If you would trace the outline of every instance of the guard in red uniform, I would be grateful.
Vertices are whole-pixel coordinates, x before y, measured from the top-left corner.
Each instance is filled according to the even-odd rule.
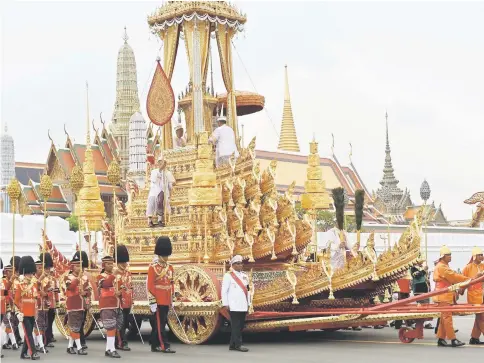
[[[40,259],[43,263],[44,273],[46,277],[46,284],[45,289],[47,292],[47,319],[46,328],[44,336],[44,340],[46,347],[54,348],[53,341],[53,337],[52,328],[55,317],[55,310],[59,302],[59,285],[58,281],[54,277],[53,269],[54,265],[52,257],[50,253],[40,254]]]
[[[70,263],[71,265],[71,269],[65,278],[64,284],[65,284],[66,303],[68,319],[67,323],[71,333],[70,334],[67,353],[72,354],[87,355],[86,349],[82,347],[80,337],[80,331],[82,324],[84,309],[84,298],[88,292],[84,290],[83,277],[81,270],[81,264],[78,256],[74,256]],[[78,351],[73,347],[75,342]]]
[[[12,273],[11,280],[10,278],[11,283],[11,287],[9,291],[9,297],[11,301],[12,309],[12,314],[10,318],[13,331],[17,345],[19,346],[23,344],[19,329],[19,322],[15,313],[13,315],[14,309],[15,285],[18,281],[19,275],[20,277],[19,269],[21,258],[20,256],[15,256],[10,259],[10,265],[14,266]],[[11,341],[12,345],[15,342]]]
[[[88,269],[90,265],[88,256],[86,252],[82,250],[82,259],[77,250],[73,256],[83,260],[82,261],[82,265],[83,283],[85,294],[83,297],[84,302],[83,305],[84,309],[82,317],[81,325],[80,330],[80,338],[81,344],[84,349],[87,349],[86,338],[85,339],[84,328],[85,322],[87,317],[90,312],[92,294],[91,293],[91,287],[89,283],[89,275],[86,270]]]
[[[35,263],[36,267],[37,291],[38,291],[37,304],[37,310],[36,325],[34,329],[34,339],[36,346],[37,351],[48,353],[44,346],[44,334],[47,327],[48,300],[47,295],[47,287],[48,279],[43,270],[42,261],[38,260]]]
[[[133,304],[133,298],[132,277],[128,267],[129,259],[129,251],[125,245],[118,245],[114,258],[117,263],[117,270],[116,272],[118,280],[118,288],[121,293],[121,299],[120,304],[122,315],[122,320],[118,331],[116,348],[120,350],[127,351],[132,350],[128,347],[128,343],[126,335],[126,330],[128,326],[129,318]]]
[[[168,262],[168,258],[172,253],[172,246],[169,237],[162,236],[158,238],[154,253],[158,256],[158,260],[150,265],[148,271],[147,287],[151,310],[154,314],[153,319],[151,338],[151,352],[175,353],[175,351],[170,349],[170,344],[165,330],[165,326],[167,322],[169,308],[172,304],[172,295],[174,292],[174,272],[173,268]]]
[[[118,288],[118,283],[117,276],[114,272],[114,260],[111,256],[107,256],[102,259],[103,268],[97,278],[97,283],[99,291],[99,299],[100,317],[107,334],[107,338],[105,356],[113,358],[120,358],[120,356],[117,352],[115,346],[115,340],[118,317],[118,312],[120,304],[119,301],[121,296],[121,292]]]
[[[35,278],[36,268],[34,260],[31,256],[24,256],[21,258],[19,270],[23,272],[15,286],[15,296],[14,300],[17,311],[17,318],[22,323],[25,336],[25,343],[22,348],[20,359],[29,359],[36,360],[41,359],[36,351],[33,335],[33,330],[35,326],[35,321],[37,302],[38,291],[37,290],[37,279]]]
[[[2,274],[2,278],[0,282],[0,322],[2,322],[3,318],[6,313],[6,298],[4,294],[5,291],[3,275]],[[0,257],[0,269],[3,270],[3,261]],[[4,335],[3,326],[2,326],[0,331],[2,338]],[[0,353],[0,358],[4,358],[4,357],[3,353]],[[0,346],[0,352],[2,352],[3,346]]]
[[[4,349],[10,349],[17,350],[18,348],[16,336],[15,337],[14,321],[16,321],[18,327],[18,321],[15,315],[11,313],[14,311],[14,306],[12,297],[13,283],[13,274],[11,265],[7,265],[3,270],[2,285],[2,291],[1,295],[2,301],[2,306],[5,306],[5,313],[2,313],[2,321],[5,327],[5,332],[7,336],[7,342],[1,347]]]

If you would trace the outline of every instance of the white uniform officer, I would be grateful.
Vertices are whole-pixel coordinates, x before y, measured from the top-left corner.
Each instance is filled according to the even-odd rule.
[[[230,262],[231,266],[230,272],[225,273],[222,284],[222,302],[225,309],[229,310],[231,322],[231,336],[229,350],[234,350],[242,352],[248,352],[248,349],[242,345],[242,330],[243,330],[248,309],[251,303],[251,298],[249,292],[249,279],[246,273],[242,271],[243,266],[242,262],[243,260],[240,255],[235,255]]]
[[[216,167],[222,166],[228,162],[233,153],[237,159],[239,155],[237,148],[234,130],[231,127],[226,125],[227,120],[225,116],[223,116],[223,107],[221,113],[217,120],[218,126],[213,132],[208,141],[216,146]]]

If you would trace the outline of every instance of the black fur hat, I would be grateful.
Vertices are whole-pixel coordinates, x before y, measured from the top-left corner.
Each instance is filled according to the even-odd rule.
[[[53,268],[54,266],[53,260],[51,254],[46,252],[45,254],[43,252],[39,257],[39,258],[42,262],[43,261],[45,269],[46,268]],[[44,261],[44,257],[45,255],[45,260]]]
[[[159,236],[157,240],[154,253],[159,256],[170,256],[172,253],[172,247],[170,238],[166,236]]]
[[[84,251],[82,251],[82,268],[88,268],[89,266],[89,259],[87,253]],[[80,251],[76,251],[73,258],[78,257],[76,258],[80,259],[79,252]]]
[[[4,270],[3,269],[3,261],[0,257],[0,269]]]
[[[130,261],[129,254],[129,252],[126,246],[124,245],[118,245],[117,248],[117,252],[116,250],[113,256],[113,257],[116,261],[116,257],[118,263],[125,263]]]
[[[19,268],[19,270],[22,275],[31,274],[35,274],[37,270],[35,262],[32,256],[23,256],[20,261]]]
[[[19,267],[21,259],[21,257],[19,256],[15,256],[10,259],[10,265],[14,265],[13,264],[14,261],[15,272],[19,272]]]

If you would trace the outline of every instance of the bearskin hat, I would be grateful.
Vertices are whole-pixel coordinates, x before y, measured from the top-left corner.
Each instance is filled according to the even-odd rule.
[[[21,259],[21,257],[19,256],[15,256],[10,259],[10,265],[15,265],[15,272],[19,272],[19,267]]]
[[[20,261],[19,266],[19,270],[22,275],[31,274],[35,274],[37,270],[36,267],[34,260],[31,256],[23,256]]]
[[[118,245],[113,257],[116,261],[116,257],[118,263],[125,263],[130,261],[129,254],[129,252],[126,246],[124,245]]]
[[[166,236],[162,236],[158,237],[157,242],[155,248],[155,254],[159,256],[170,256],[172,253],[172,246],[170,238]]]
[[[45,255],[43,252],[39,257],[39,258],[42,262],[43,261],[45,269],[46,268],[52,268],[54,267],[54,263],[51,254],[46,252]]]
[[[88,268],[89,266],[89,259],[87,253],[84,251],[82,251],[82,268]],[[78,259],[81,259],[81,256],[79,256],[79,251],[76,251],[73,258],[75,258],[77,256]]]
[[[3,261],[0,257],[0,269],[4,270],[3,269]]]

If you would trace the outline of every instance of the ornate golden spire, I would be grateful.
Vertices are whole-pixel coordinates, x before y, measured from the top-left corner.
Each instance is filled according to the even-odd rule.
[[[79,193],[78,208],[79,225],[81,229],[85,229],[86,223],[89,231],[96,231],[101,230],[102,221],[105,217],[104,202],[101,200],[100,191],[97,178],[95,174],[93,157],[90,138],[89,111],[88,87],[86,83],[87,118],[87,134],[85,156],[83,165],[84,183]]]
[[[279,150],[296,152],[300,151],[297,138],[293,117],[291,104],[289,90],[288,78],[287,69],[287,64],[285,67],[285,92],[283,113],[281,129],[280,138],[278,148]]]

